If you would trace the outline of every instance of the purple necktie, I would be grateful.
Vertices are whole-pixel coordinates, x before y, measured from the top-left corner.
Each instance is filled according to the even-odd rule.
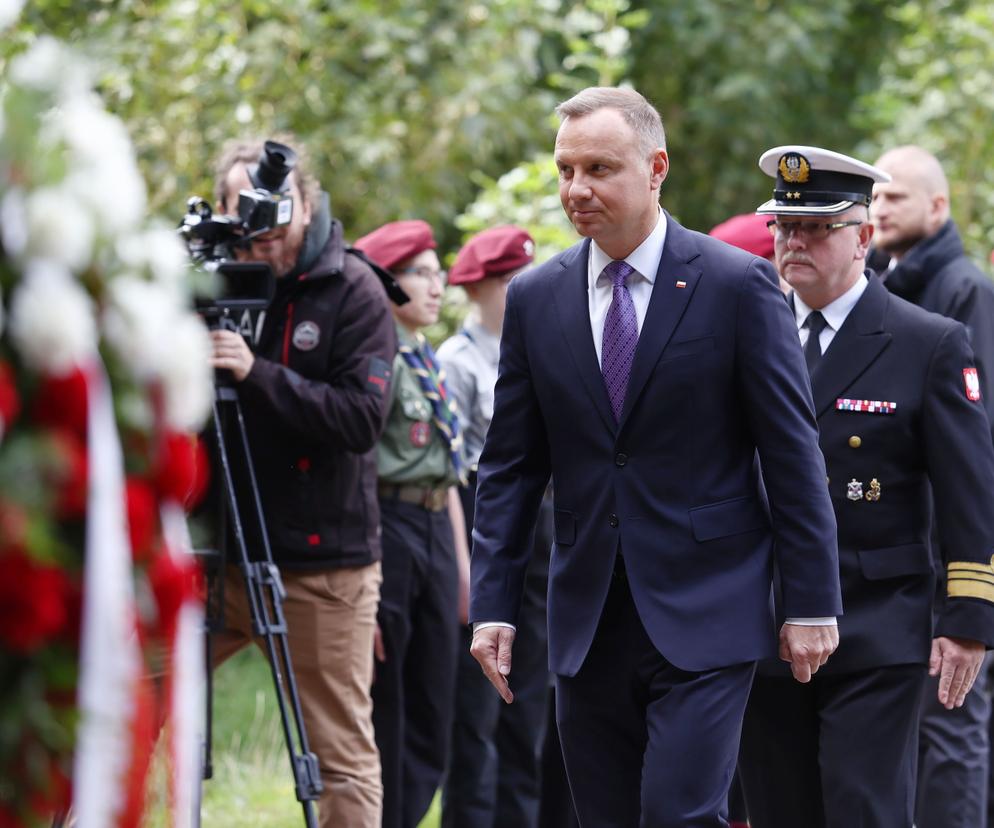
[[[611,279],[613,284],[613,299],[606,315],[602,341],[602,352],[601,365],[606,387],[616,420],[620,420],[638,337],[637,317],[634,305],[626,280],[635,270],[624,260],[614,260],[605,267],[603,273]]]

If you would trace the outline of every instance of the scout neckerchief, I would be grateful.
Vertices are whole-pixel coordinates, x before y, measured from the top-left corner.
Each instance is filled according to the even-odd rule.
[[[417,348],[401,343],[398,350],[418,378],[423,393],[432,405],[434,423],[443,436],[448,446],[453,467],[461,484],[466,485],[466,471],[462,450],[463,440],[455,410],[454,403],[449,401],[445,381],[444,371],[438,368],[436,357],[430,345],[419,332],[416,336]]]

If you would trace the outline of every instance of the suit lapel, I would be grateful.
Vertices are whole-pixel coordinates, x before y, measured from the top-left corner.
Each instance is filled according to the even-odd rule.
[[[596,354],[591,327],[588,293],[588,262],[590,241],[586,240],[581,244],[573,247],[559,258],[564,271],[560,276],[562,288],[553,289],[553,303],[577,371],[596,409],[609,429],[614,432],[616,428],[614,416]]]
[[[700,255],[690,233],[667,214],[666,240],[639,338],[627,389],[619,429],[623,427],[643,390],[663,350],[673,334],[691,299],[701,275],[701,269],[692,264]]]
[[[812,378],[812,387],[816,416],[820,417],[832,406],[837,398],[866,370],[890,342],[891,334],[884,331],[883,320],[889,299],[887,291],[877,277],[871,275],[866,289],[835,336],[814,372]]]

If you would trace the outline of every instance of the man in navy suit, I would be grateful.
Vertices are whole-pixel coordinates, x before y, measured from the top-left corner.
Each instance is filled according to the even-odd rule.
[[[795,327],[804,348],[839,532],[838,543],[845,614],[840,623],[840,646],[830,663],[808,685],[798,685],[777,662],[760,663],[744,722],[741,771],[751,824],[757,828],[910,828],[914,815],[918,720],[926,671],[938,680],[930,688],[944,708],[961,707],[994,640],[994,454],[976,367],[964,325],[923,310],[889,293],[877,277],[863,267],[874,230],[866,213],[873,184],[890,181],[886,172],[838,153],[801,145],[770,149],[759,161],[763,171],[776,178],[775,197],[757,210],[771,217],[777,266],[791,285]],[[947,574],[946,600],[932,629],[936,576],[929,550],[934,517]]]
[[[480,463],[471,583],[472,652],[504,699],[510,703],[511,649],[535,516],[551,473],[555,504],[548,607],[550,665],[556,676],[557,718],[569,781],[581,826],[724,827],[725,802],[737,751],[741,721],[757,659],[781,654],[800,681],[808,681],[838,645],[835,618],[841,611],[835,531],[805,367],[790,314],[770,263],[682,227],[658,207],[659,191],[669,169],[663,128],[657,111],[633,89],[591,88],[560,105],[555,152],[563,206],[584,241],[519,277],[509,287],[494,411]],[[777,633],[770,604],[773,559],[778,560],[790,621]]]

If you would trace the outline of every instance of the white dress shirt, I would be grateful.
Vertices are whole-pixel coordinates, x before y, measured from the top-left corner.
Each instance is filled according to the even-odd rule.
[[[830,344],[847,317],[862,295],[868,284],[866,276],[861,274],[852,287],[839,297],[821,309],[821,313],[827,323],[820,333],[819,341],[822,354],[826,353]],[[808,317],[813,311],[796,293],[792,293],[795,318],[802,349],[806,346],[809,335],[809,330],[806,324]]]
[[[638,331],[640,335],[648,307],[666,238],[666,223],[665,214],[661,209],[655,227],[642,243],[623,260],[635,270],[626,280],[636,313]],[[606,316],[613,300],[613,284],[611,278],[603,274],[604,268],[613,260],[592,240],[588,260],[588,303],[592,334],[598,362],[602,361],[602,342]]]

